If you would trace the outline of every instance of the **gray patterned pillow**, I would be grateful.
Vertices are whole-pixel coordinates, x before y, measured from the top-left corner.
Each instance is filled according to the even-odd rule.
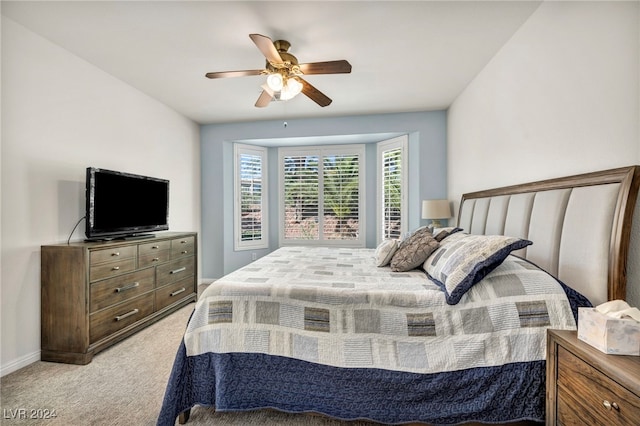
[[[433,281],[443,289],[448,304],[453,305],[458,303],[463,295],[475,284],[503,262],[506,257],[514,250],[518,250],[533,243],[531,241],[518,238],[496,235],[470,235],[459,232],[452,235],[443,240],[439,248],[433,252],[429,258],[424,262],[423,266],[429,277]]]
[[[400,244],[391,261],[391,270],[395,272],[402,272],[414,269],[421,265],[439,245],[439,242],[434,239],[429,228],[424,227],[417,230]]]
[[[388,266],[398,248],[398,241],[394,239],[389,239],[383,241],[376,249],[375,254],[376,266],[380,267]]]

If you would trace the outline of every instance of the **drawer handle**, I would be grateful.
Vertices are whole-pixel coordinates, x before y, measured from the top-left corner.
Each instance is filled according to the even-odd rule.
[[[114,252],[113,251],[112,256],[119,256],[120,254],[120,252]]]
[[[185,240],[181,240],[180,242],[181,244],[185,244],[188,242]]]
[[[606,400],[602,402],[604,406],[607,410],[611,410],[612,408],[618,411],[620,410],[619,405],[615,402],[610,402],[607,400]]]
[[[150,248],[155,249],[159,249],[159,246],[153,246]]]
[[[118,321],[122,320],[133,315],[137,314],[139,311],[138,309],[134,309],[131,311],[126,313],[115,317],[115,320]]]
[[[184,287],[180,289],[175,291],[170,294],[171,297],[175,296],[187,290]]]
[[[154,262],[158,262],[160,259],[156,257],[157,258],[153,258],[152,261]]]
[[[182,272],[186,270],[186,267],[183,267],[170,271],[170,274],[176,274],[180,272]]]
[[[182,251],[181,250],[181,254],[186,254],[189,252],[186,250]]]
[[[122,292],[136,288],[139,286],[139,282],[135,282],[132,284],[127,286],[115,288],[115,292],[118,293]]]
[[[119,266],[115,266],[113,267],[112,268],[113,271],[117,271],[121,268]]]

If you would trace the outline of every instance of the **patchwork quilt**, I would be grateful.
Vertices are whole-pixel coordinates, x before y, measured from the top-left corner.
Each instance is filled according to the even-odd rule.
[[[373,250],[363,249],[283,247],[211,284],[199,300],[184,337],[187,357],[210,353],[242,353],[275,355],[334,367],[378,369],[425,374],[540,360],[545,358],[546,329],[576,329],[571,307],[561,284],[545,272],[524,260],[511,256],[470,290],[457,305],[448,305],[441,289],[421,270],[397,273],[386,267],[376,267]]]
[[[578,306],[590,306],[587,299],[529,263],[512,255],[463,295],[457,305],[446,304],[444,292],[421,269],[396,274],[387,267],[375,267],[374,250],[357,249],[285,247],[213,283],[200,297],[176,356],[157,425],[174,426],[177,415],[197,405],[212,406],[218,411],[242,411],[269,408],[295,413],[319,413],[343,420],[367,419],[386,424],[424,423],[449,425],[469,422],[502,423],[527,420],[545,421],[545,346],[546,328],[575,329]]]

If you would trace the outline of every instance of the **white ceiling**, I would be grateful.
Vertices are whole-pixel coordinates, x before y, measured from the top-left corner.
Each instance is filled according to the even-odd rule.
[[[2,14],[201,124],[213,123],[353,115],[445,109],[540,5],[541,1],[320,1],[273,2],[169,1],[81,1],[59,2],[2,1]],[[306,76],[307,80],[334,101],[323,109],[302,94],[288,102],[273,102],[266,108],[253,107],[265,78],[258,76],[210,80],[204,77],[205,72],[264,68],[264,57],[249,38],[249,33],[259,33],[275,39],[287,39],[291,44],[290,51],[301,63],[345,59],[354,67],[351,74]]]

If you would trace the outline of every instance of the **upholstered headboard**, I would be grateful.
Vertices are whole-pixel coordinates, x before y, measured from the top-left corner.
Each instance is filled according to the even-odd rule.
[[[588,297],[594,305],[613,299],[626,299],[627,263],[632,227],[633,214],[640,185],[640,166],[626,167],[464,194],[461,201],[457,225],[472,234],[497,234],[521,237],[531,240],[534,244],[514,253],[529,260],[553,274],[565,283]]]

